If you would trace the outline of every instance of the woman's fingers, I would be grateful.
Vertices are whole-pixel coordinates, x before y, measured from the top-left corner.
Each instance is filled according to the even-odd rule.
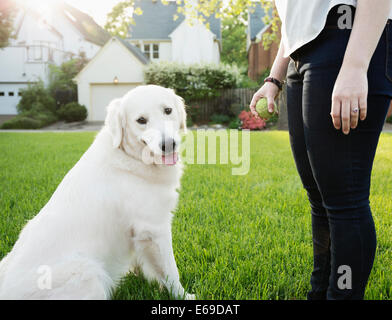
[[[268,106],[268,111],[269,113],[273,113],[275,110],[275,108],[274,97],[270,96],[265,97],[267,98]]]
[[[334,127],[338,130],[341,128],[341,100],[335,97],[332,100],[332,102],[331,115]]]
[[[367,95],[363,95],[365,96],[361,96],[359,100],[360,118],[362,121],[366,119],[367,115]]]
[[[261,96],[257,91],[253,96],[252,101],[251,99],[250,110],[251,112],[257,119],[259,116],[256,110],[255,111],[255,107],[258,101],[261,97]]]
[[[350,119],[351,105],[350,100],[346,99],[344,99],[341,104],[341,115],[342,129],[343,133],[347,135],[349,133],[350,129]]]
[[[351,110],[350,119],[351,117],[350,125],[351,129],[355,129],[357,127],[359,118],[359,101],[355,101],[351,102]]]
[[[270,96],[272,95],[268,96],[267,95],[268,106],[268,110],[270,113],[274,113],[274,111],[277,115],[279,113],[275,103],[275,96]]]

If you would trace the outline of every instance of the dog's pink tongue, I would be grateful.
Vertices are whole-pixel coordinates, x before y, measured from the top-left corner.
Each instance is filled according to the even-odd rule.
[[[175,165],[177,163],[178,159],[178,152],[177,154],[176,152],[169,155],[162,155],[162,163],[166,165]]]

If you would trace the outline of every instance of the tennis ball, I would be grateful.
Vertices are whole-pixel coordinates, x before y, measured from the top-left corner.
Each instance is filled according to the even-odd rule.
[[[257,103],[255,108],[260,117],[260,118],[268,120],[273,116],[273,113],[270,113],[268,110],[268,102],[267,98],[261,98]],[[274,103],[275,111],[276,109],[276,104]]]

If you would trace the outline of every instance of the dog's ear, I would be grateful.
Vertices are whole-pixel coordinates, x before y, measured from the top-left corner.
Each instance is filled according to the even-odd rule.
[[[175,98],[175,102],[178,114],[179,114],[180,128],[181,129],[186,133],[187,130],[186,119],[187,116],[185,108],[185,100],[181,97],[177,95],[173,89],[170,89],[170,91],[174,94]]]
[[[187,124],[186,118],[187,116],[185,108],[185,100],[181,97],[177,95],[176,96],[177,103],[177,107],[180,117],[180,129],[182,129],[186,134],[187,128],[186,122]]]
[[[108,105],[107,110],[107,115],[105,120],[105,124],[108,128],[112,136],[113,148],[117,148],[120,146],[123,136],[123,131],[125,126],[124,124],[125,120],[123,116],[123,110],[121,106],[121,99],[115,99]]]
[[[166,89],[173,94],[175,98],[175,103],[178,114],[179,114],[180,128],[181,129],[186,133],[187,130],[186,119],[187,116],[185,108],[185,100],[181,97],[177,95],[173,89],[169,88]]]

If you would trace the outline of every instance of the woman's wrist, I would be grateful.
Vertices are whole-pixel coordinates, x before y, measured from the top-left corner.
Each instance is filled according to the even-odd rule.
[[[264,83],[271,83],[275,85],[279,90],[282,90],[283,86],[283,81],[281,81],[278,79],[274,77],[270,76],[268,76],[268,77],[264,79]]]
[[[363,57],[354,57],[348,52],[347,52],[345,57],[341,68],[343,69],[354,70],[361,72],[367,72],[370,63],[370,59],[367,59]]]

